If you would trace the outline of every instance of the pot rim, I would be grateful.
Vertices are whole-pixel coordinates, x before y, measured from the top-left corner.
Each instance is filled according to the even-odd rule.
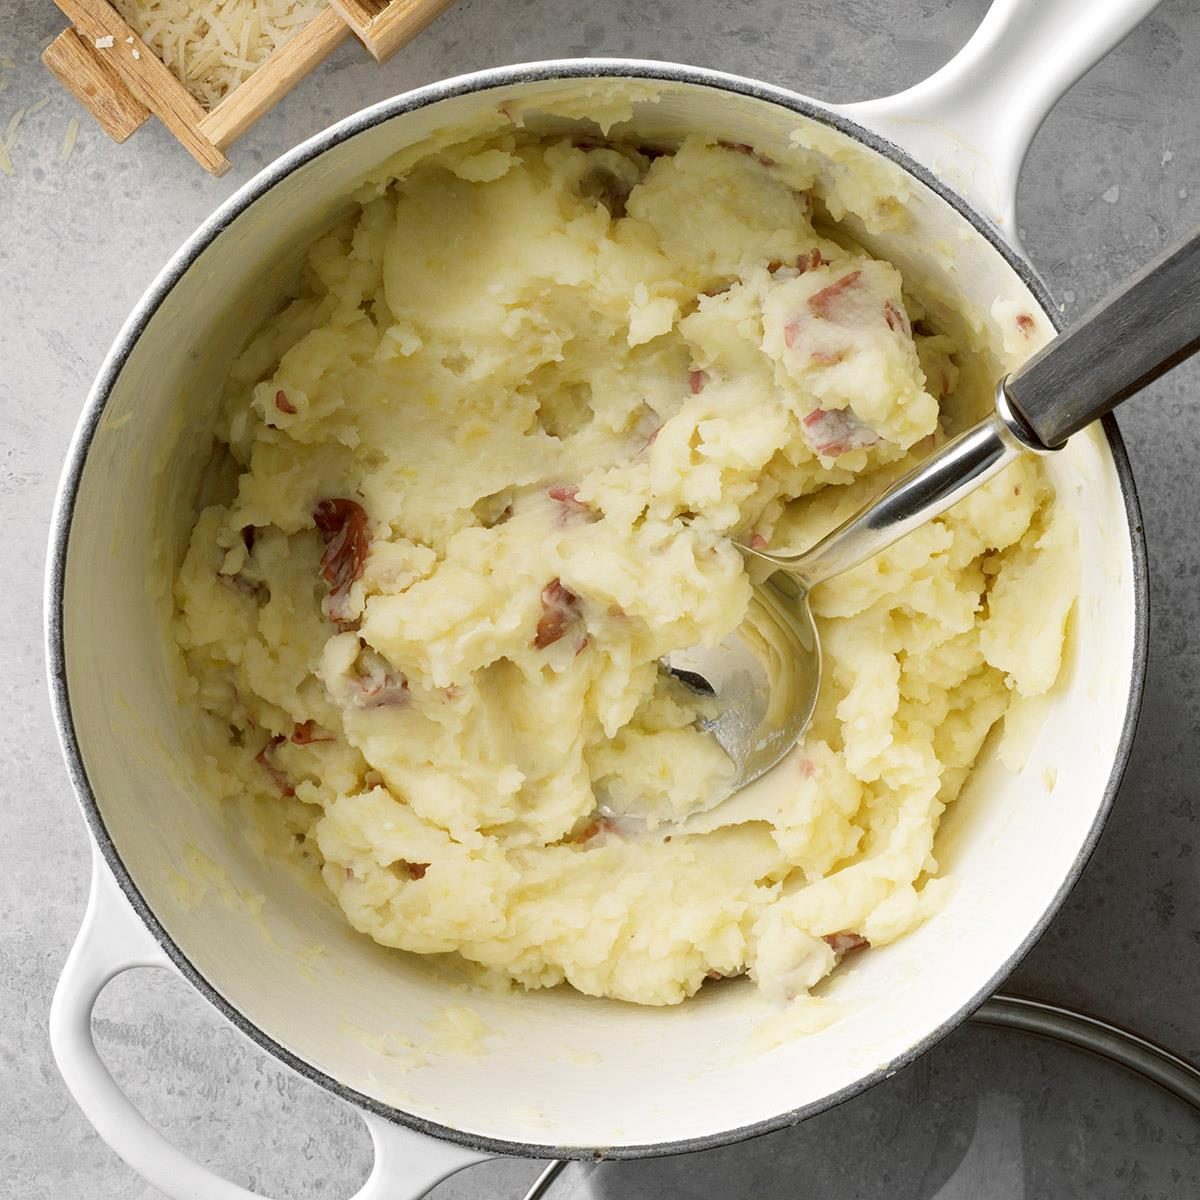
[[[51,703],[68,774],[94,841],[127,900],[183,977],[245,1036],[300,1075],[357,1108],[429,1136],[486,1153],[535,1158],[586,1158],[639,1159],[717,1148],[785,1128],[849,1100],[919,1058],[981,1006],[1035,944],[1062,905],[1092,855],[1129,762],[1144,689],[1149,628],[1148,567],[1140,507],[1126,449],[1113,415],[1103,417],[1102,426],[1122,491],[1131,544],[1134,621],[1133,653],[1124,720],[1111,773],[1090,831],[1054,897],[1021,944],[957,1012],[894,1059],[834,1093],[760,1121],[710,1134],[666,1142],[599,1147],[523,1143],[476,1135],[405,1112],[343,1084],[278,1043],[237,1009],[196,969],[157,918],[130,875],[106,827],[84,765],[74,725],[67,679],[63,614],[66,568],[73,514],[88,453],[112,390],[133,348],[166,297],[211,243],[242,213],[293,172],[337,145],[382,122],[461,95],[538,81],[622,78],[706,87],[772,103],[837,130],[896,163],[948,203],[992,244],[1037,300],[1057,331],[1065,324],[1057,306],[1033,267],[963,198],[902,149],[826,105],[795,92],[743,76],[677,63],[611,57],[552,60],[489,68],[429,84],[369,106],[323,130],[277,158],[235,192],[183,243],[144,293],[116,337],[92,385],[67,454],[52,514],[45,584],[45,633]]]

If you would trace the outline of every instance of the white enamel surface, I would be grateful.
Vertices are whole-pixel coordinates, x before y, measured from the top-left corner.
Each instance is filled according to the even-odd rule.
[[[1160,0],[995,0],[975,34],[961,51],[940,70],[912,88],[892,96],[841,107],[837,110],[901,147],[931,169],[998,226],[1011,243],[1016,244],[1015,200],[1019,171],[1040,124],[1063,93],[1157,7]]]
[[[280,296],[300,247],[328,220],[354,179],[394,149],[517,94],[529,98],[564,87],[534,82],[458,97],[367,129],[290,175],[235,219],[200,256],[150,320],[120,373],[85,467],[71,533],[64,621],[71,705],[86,768],[107,827],[133,880],[176,945],[214,989],[269,1037],[329,1077],[383,1103],[478,1137],[552,1146],[627,1146],[695,1140],[765,1121],[832,1096],[911,1051],[986,989],[1053,903],[1097,820],[1124,722],[1135,636],[1133,557],[1122,496],[1110,454],[1099,435],[1086,434],[1050,462],[1054,482],[1079,521],[1084,567],[1072,657],[1020,773],[1009,773],[990,755],[947,824],[939,850],[958,887],[947,909],[901,942],[865,955],[829,989],[848,1015],[827,1030],[756,1056],[744,1044],[769,1011],[745,982],[720,986],[673,1010],[639,1009],[562,992],[521,995],[476,994],[454,989],[428,964],[383,950],[351,931],[329,900],[257,860],[190,782],[188,712],[176,704],[164,626],[171,604],[165,582],[185,543],[219,380],[239,342]],[[1034,313],[1035,300],[997,252],[939,197],[913,181],[911,232],[899,238],[863,239],[933,290],[953,294],[981,317],[999,297]],[[660,104],[638,106],[633,128],[646,137],[690,128],[780,152],[803,119],[763,100],[685,84],[663,84]],[[428,1022],[456,1005],[474,1009],[489,1032],[481,1058],[431,1048]],[[429,1064],[415,1067],[379,1048],[385,1033],[402,1034],[424,1048]],[[176,873],[196,881],[196,849],[216,865],[200,872],[207,895],[180,886]]]
[[[87,917],[58,982],[50,1014],[50,1039],[56,1062],[74,1098],[103,1139],[144,1179],[175,1200],[255,1200],[259,1195],[219,1177],[183,1154],[146,1121],[121,1090],[96,1050],[91,1027],[92,1009],[101,990],[116,974],[135,967],[171,968],[169,960],[131,908],[96,851]],[[440,1181],[484,1156],[419,1134],[369,1114],[363,1114],[374,1145],[375,1161],[369,1178],[350,1200],[400,1200],[421,1196]]]

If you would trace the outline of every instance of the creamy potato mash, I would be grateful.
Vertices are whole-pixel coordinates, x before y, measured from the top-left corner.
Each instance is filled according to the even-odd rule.
[[[176,585],[178,637],[210,747],[205,783],[224,797],[251,797],[319,869],[350,924],[381,943],[421,954],[455,953],[533,989],[566,982],[586,993],[649,1004],[678,1003],[713,977],[750,973],[771,996],[802,996],[848,955],[892,940],[921,922],[943,896],[933,837],[990,731],[1016,695],[1039,695],[1055,682],[1072,595],[1072,537],[1037,461],[1020,461],[952,511],[813,595],[827,659],[822,695],[809,735],[758,788],[757,820],[699,835],[670,834],[670,824],[730,777],[730,762],[703,726],[706,702],[659,669],[664,653],[720,639],[742,619],[750,587],[734,537],[779,548],[808,545],[939,442],[943,408],[958,402],[965,347],[938,331],[891,264],[873,259],[831,224],[812,168],[769,161],[748,147],[689,139],[671,153],[569,138],[540,140],[518,131],[436,150],[363,191],[355,211],[313,245],[291,302],[252,339],[231,370],[220,430],[237,480],[200,515]]]

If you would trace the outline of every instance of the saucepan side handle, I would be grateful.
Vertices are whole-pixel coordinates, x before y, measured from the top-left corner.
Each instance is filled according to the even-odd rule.
[[[91,1023],[93,1006],[107,982],[127,969],[146,966],[174,969],[169,959],[131,909],[99,854],[94,852],[92,886],[84,922],[61,975],[50,1010],[50,1042],[62,1076],[82,1111],[106,1143],[135,1171],[172,1200],[262,1200],[261,1196],[218,1176],[180,1151],[151,1126],[120,1088],[96,1050]],[[370,1114],[362,1113],[374,1142],[375,1160],[370,1177],[351,1200],[418,1200],[445,1177],[488,1156],[429,1138]]]
[[[1016,246],[1015,199],[1020,167],[1041,124],[1061,95],[1137,26],[1157,5],[1160,0],[995,0],[981,24],[962,50],[936,73],[910,89],[885,98],[840,106],[834,109],[897,145],[928,167],[993,221],[1010,243]]]

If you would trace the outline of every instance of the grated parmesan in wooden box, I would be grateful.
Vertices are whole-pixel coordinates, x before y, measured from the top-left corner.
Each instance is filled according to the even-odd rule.
[[[122,142],[155,114],[206,169],[220,175],[230,168],[224,150],[350,34],[355,34],[379,62],[408,42],[453,1],[444,0],[168,0],[54,0],[72,24],[46,48],[41,60],[93,115],[114,141]]]

